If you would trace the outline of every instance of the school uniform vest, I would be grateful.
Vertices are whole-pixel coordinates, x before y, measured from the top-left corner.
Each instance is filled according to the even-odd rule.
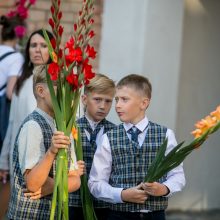
[[[8,215],[9,219],[22,220],[45,220],[49,219],[51,206],[51,199],[52,201],[51,195],[42,198],[37,200],[32,200],[24,196],[23,189],[26,189],[25,183],[24,176],[23,176],[19,165],[18,148],[18,137],[22,127],[27,121],[33,120],[37,122],[41,128],[42,131],[45,150],[46,153],[51,144],[51,140],[53,133],[51,128],[44,118],[38,112],[34,111],[25,119],[20,128],[17,136],[15,142],[15,146],[13,154],[13,166],[14,182],[11,194],[10,202],[9,206]],[[55,162],[54,162],[50,172],[49,176],[53,177],[55,174]]]
[[[111,186],[121,188],[128,188],[133,187],[137,185],[143,181],[151,164],[155,158],[156,154],[164,140],[166,135],[167,128],[161,126],[151,122],[149,122],[147,133],[143,144],[140,148],[136,142],[130,141],[124,128],[121,123],[117,128],[107,132],[107,135],[110,143],[112,158],[112,169],[109,182]],[[168,202],[167,197],[157,197],[149,196],[145,203],[146,204],[125,203],[111,204],[109,208],[116,211],[131,212],[136,212],[142,210],[151,210],[149,211],[163,210],[167,208]],[[164,182],[167,176],[163,176],[158,182]]]
[[[87,131],[92,129],[88,121],[85,116],[79,119],[78,119],[77,123],[80,130],[80,133],[82,141],[83,155],[83,160],[85,161],[87,174],[88,177],[91,169],[91,168],[94,155],[97,147],[96,144],[91,145],[90,141],[88,139],[84,130],[85,128]],[[80,196],[80,190],[78,190],[69,194],[69,206],[80,207],[82,207],[82,204]],[[102,133],[105,133],[115,127],[115,125],[105,119],[104,119],[100,122],[103,127],[104,125],[104,132]],[[108,206],[108,204],[102,201],[96,199],[91,195],[93,199],[93,202],[94,208],[104,208]]]

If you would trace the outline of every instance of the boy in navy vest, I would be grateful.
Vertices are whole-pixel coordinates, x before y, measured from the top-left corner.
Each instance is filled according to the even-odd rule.
[[[49,90],[46,81],[46,66],[43,65],[36,67],[33,77],[33,88],[37,103],[37,108],[25,119],[20,128],[16,137],[13,155],[13,167],[14,181],[10,201],[8,213],[9,219],[20,220],[44,220],[49,219],[52,199],[50,194],[53,192],[55,169],[55,161],[58,150],[62,148],[68,148],[70,142],[69,137],[65,136],[63,132],[56,131],[53,117],[54,115]],[[74,171],[70,171],[68,177],[68,188],[69,192],[77,190],[80,186],[80,178],[78,172]],[[30,193],[24,193],[24,188],[26,188]]]
[[[116,87],[116,111],[120,119],[123,123],[103,136],[103,141],[98,147],[94,157],[93,163],[90,174],[89,185],[90,191],[96,198],[111,203],[108,220],[137,220],[142,219],[165,220],[165,210],[168,204],[168,197],[172,194],[182,189],[185,184],[185,179],[182,164],[165,175],[158,182],[150,183],[142,183],[149,167],[154,159],[159,148],[167,136],[168,138],[168,145],[167,152],[177,145],[173,131],[162,126],[152,122],[145,116],[145,112],[149,105],[151,97],[151,85],[148,79],[139,75],[132,74],[127,76],[120,80]]]
[[[83,151],[83,155],[84,161],[86,165],[86,173],[89,174],[91,167],[95,150],[96,152],[97,143],[100,143],[102,139],[102,135],[114,127],[116,126],[104,118],[108,115],[108,114],[112,105],[112,101],[114,97],[115,93],[115,85],[113,81],[106,76],[101,74],[97,74],[84,89],[84,95],[82,95],[82,102],[84,106],[84,110],[85,112],[84,116],[80,118],[77,122],[81,132],[82,143]],[[79,190],[69,195],[69,219],[78,219],[83,220],[82,202],[80,199],[80,192]],[[96,215],[99,220],[104,220],[107,218],[108,208],[107,203],[94,199],[93,203]]]

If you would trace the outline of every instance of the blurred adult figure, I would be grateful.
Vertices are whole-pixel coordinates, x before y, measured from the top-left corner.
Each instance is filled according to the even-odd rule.
[[[15,27],[20,24],[18,20],[13,18],[9,18],[5,16],[0,16],[0,25],[2,26],[1,33],[1,39],[2,41],[0,47],[0,152],[1,150],[2,144],[7,130],[9,114],[10,104],[14,87],[20,73],[21,73],[22,65],[24,60],[22,54],[15,50],[18,39],[17,35],[16,37]]]

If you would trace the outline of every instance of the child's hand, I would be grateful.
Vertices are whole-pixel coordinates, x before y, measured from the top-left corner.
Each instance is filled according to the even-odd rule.
[[[53,135],[52,139],[52,143],[50,148],[49,149],[52,154],[57,154],[58,150],[61,149],[68,148],[68,147],[70,143],[70,139],[69,137],[64,135],[64,132],[58,131],[56,131]]]
[[[3,184],[7,183],[9,176],[9,171],[7,170],[0,170],[0,182],[1,180]]]
[[[52,178],[48,178],[44,185],[37,190],[38,191],[32,192],[27,189],[23,189],[24,196],[27,197],[28,197],[33,200],[39,199],[45,196],[52,194],[54,185],[54,180]]]
[[[168,194],[169,193],[169,189],[163,184],[158,183],[158,182],[149,183],[145,182],[147,183],[141,183],[141,186],[145,192],[149,195],[154,196],[163,196]]]
[[[78,168],[78,172],[81,177],[83,174],[86,174],[86,169],[85,162],[81,160],[80,160],[78,161],[77,162]]]
[[[32,192],[27,189],[24,189],[23,192],[25,197],[29,197],[29,198],[34,200],[39,199],[43,197],[42,192],[42,188],[41,188],[35,192]]]
[[[148,197],[147,193],[141,188],[141,184],[135,187],[129,188],[122,191],[121,196],[122,200],[125,202],[139,203],[144,204]]]

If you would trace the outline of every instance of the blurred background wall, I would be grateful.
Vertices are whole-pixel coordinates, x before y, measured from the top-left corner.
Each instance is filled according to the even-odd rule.
[[[220,30],[219,26],[220,18],[220,0],[95,0],[95,23],[94,27],[96,34],[94,44],[99,53],[94,65],[96,71],[105,73],[117,82],[122,77],[131,73],[141,74],[149,78],[153,86],[153,94],[151,104],[147,112],[149,118],[174,130],[176,134],[178,142],[185,140],[192,141],[190,133],[194,128],[194,123],[210,113],[220,102],[219,96],[220,92]],[[170,199],[169,209],[192,210],[206,210],[220,208],[220,159],[220,136],[218,131],[202,147],[194,152],[186,159],[184,164],[187,181],[187,185],[183,192],[177,194]],[[37,0],[35,5],[30,11],[30,15],[27,21],[28,33],[42,27],[50,29],[47,23],[50,13],[50,0]],[[74,21],[81,6],[82,0],[61,0],[63,14],[64,40],[72,33]],[[0,15],[4,14],[12,8],[14,0],[0,1]],[[109,116],[110,120],[119,123],[118,118],[113,108]]]

